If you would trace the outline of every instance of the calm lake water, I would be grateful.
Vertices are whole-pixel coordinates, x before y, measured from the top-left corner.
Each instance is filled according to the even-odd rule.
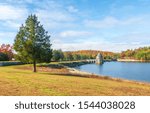
[[[130,62],[105,62],[105,63],[101,65],[93,64],[88,64],[77,67],[76,68],[76,69],[80,69],[79,70],[88,72],[98,74],[109,76],[117,78],[122,78],[132,80],[141,81],[150,82],[150,63],[146,63]]]

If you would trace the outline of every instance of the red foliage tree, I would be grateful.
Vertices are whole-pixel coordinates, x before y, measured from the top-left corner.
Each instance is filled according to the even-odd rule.
[[[5,53],[7,56],[8,54],[9,60],[12,60],[13,56],[13,48],[12,50],[13,47],[9,44],[2,44],[0,47],[0,51],[1,53]]]

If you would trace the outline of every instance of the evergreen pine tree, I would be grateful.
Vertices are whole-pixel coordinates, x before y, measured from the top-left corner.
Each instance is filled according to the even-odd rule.
[[[22,25],[19,30],[19,31],[16,36],[15,39],[14,45],[14,49],[17,53],[17,58],[23,62],[28,63],[33,63],[33,71],[36,72],[36,63],[45,62],[50,62],[52,55],[52,51],[50,41],[50,36],[49,36],[47,31],[45,31],[45,30],[38,20],[39,19],[35,16],[37,15],[29,15],[25,23],[25,25]]]

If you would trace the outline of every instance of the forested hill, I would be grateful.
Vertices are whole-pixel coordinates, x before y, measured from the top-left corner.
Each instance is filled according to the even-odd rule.
[[[125,51],[124,51],[120,54],[120,58],[127,59],[127,58],[130,59],[144,60],[150,60],[150,46],[148,47],[144,47],[132,50],[129,50],[129,49]]]
[[[116,59],[116,58],[118,54],[116,53],[105,51],[91,50],[80,50],[78,51],[72,51],[64,52],[64,54],[72,54],[74,56],[80,55],[80,57],[84,57],[91,59],[96,58],[97,54],[100,53],[103,55],[104,59]],[[82,58],[84,59],[86,58]]]

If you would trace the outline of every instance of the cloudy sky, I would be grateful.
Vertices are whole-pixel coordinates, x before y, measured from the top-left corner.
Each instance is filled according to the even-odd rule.
[[[51,40],[53,49],[61,49],[65,51],[72,50],[80,50],[85,49],[110,51],[119,52],[123,50],[146,46],[150,46],[150,0],[0,0],[0,44],[5,43],[13,44],[14,39],[20,25],[24,23],[28,15],[33,14],[37,15],[41,23],[51,36]]]

